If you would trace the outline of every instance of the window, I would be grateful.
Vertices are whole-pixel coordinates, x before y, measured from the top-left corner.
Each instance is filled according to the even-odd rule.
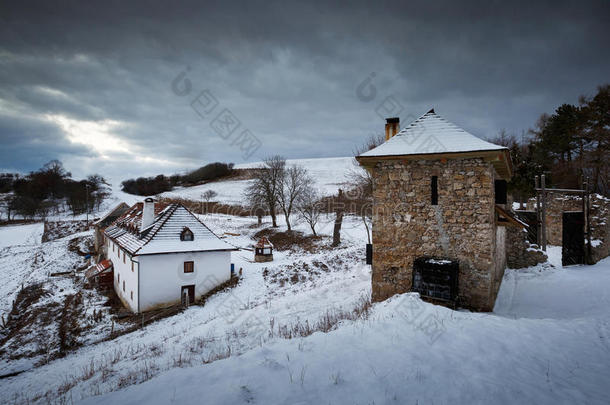
[[[123,292],[125,292],[125,281],[123,281]]]
[[[180,238],[181,241],[192,241],[194,240],[194,236],[191,230],[190,229],[185,227],[181,233]]]
[[[123,252],[123,263],[126,263],[126,254],[127,253]]]
[[[131,299],[133,302],[133,291],[131,291],[130,294]]]
[[[120,283],[120,273],[117,273],[117,283]]]
[[[495,192],[495,203],[498,204],[506,204],[507,202],[507,184],[506,180],[495,180],[494,184]]]
[[[194,262],[192,261],[187,261],[185,262],[184,263],[184,273],[190,273],[194,272]]]
[[[113,242],[112,246],[112,250],[114,253],[115,249],[115,245]]]
[[[438,177],[436,176],[432,176],[431,181],[431,204],[434,205],[438,205]]]
[[[131,265],[131,271],[134,272],[134,263],[132,260]]]

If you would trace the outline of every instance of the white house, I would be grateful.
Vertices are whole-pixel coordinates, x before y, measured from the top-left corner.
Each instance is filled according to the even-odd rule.
[[[134,312],[141,312],[170,305],[180,302],[184,294],[187,292],[191,303],[215,287],[230,279],[231,275],[231,251],[238,250],[219,238],[203,223],[187,209],[179,204],[164,205],[155,203],[152,198],[147,198],[144,203],[137,203],[105,230],[107,257],[113,264],[114,272],[114,289],[125,306]]]

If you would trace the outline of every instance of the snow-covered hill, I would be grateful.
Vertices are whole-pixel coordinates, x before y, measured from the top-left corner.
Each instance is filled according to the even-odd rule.
[[[300,165],[306,168],[313,179],[314,179],[316,188],[324,195],[331,195],[336,194],[339,188],[344,188],[350,172],[354,171],[363,170],[355,164],[353,157],[340,157],[338,158],[299,159],[287,160],[287,165]],[[208,190],[212,190],[219,194],[213,200],[223,203],[237,205],[243,204],[243,194],[247,186],[251,184],[251,180],[236,180],[222,181],[222,180],[203,185],[183,188],[177,188],[169,192],[163,193],[161,196],[185,198],[195,200],[200,200],[203,193]],[[262,166],[260,161],[253,163],[236,165],[235,168],[254,168]]]

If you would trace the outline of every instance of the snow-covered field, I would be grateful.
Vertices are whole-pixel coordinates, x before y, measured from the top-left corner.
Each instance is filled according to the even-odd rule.
[[[43,223],[35,223],[26,225],[6,226],[0,227],[0,249],[11,246],[16,246],[21,245],[30,246],[40,244],[43,232]]]

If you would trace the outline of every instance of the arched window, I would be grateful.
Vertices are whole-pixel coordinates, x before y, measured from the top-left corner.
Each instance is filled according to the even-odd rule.
[[[191,230],[190,229],[185,227],[181,233],[180,238],[181,241],[192,241],[194,240],[194,236]]]

